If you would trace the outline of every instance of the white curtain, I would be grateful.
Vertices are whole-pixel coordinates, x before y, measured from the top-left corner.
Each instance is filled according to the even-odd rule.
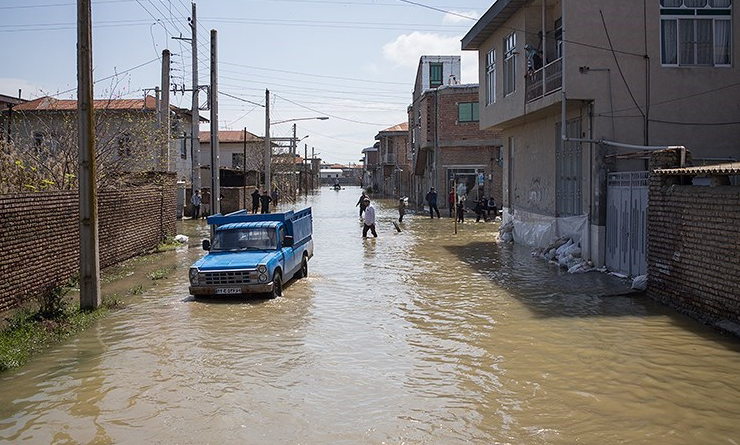
[[[697,56],[696,65],[713,65],[713,48],[712,19],[696,19],[696,38]]]
[[[714,25],[715,25],[714,32],[714,65],[729,65],[731,62],[730,58],[731,40],[731,20],[715,20]]]
[[[679,60],[681,65],[693,65],[696,63],[695,58],[694,31],[694,19],[681,19],[679,22]]]
[[[677,56],[677,20],[662,20],[661,24],[662,26],[662,35],[661,46],[662,62],[663,64],[674,65],[678,63]]]

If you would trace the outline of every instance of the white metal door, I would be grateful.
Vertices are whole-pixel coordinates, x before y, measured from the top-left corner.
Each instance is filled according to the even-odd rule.
[[[647,269],[646,258],[646,217],[648,194],[648,171],[628,172],[610,173],[608,177],[607,192],[606,256],[605,260],[608,268],[613,271],[633,276],[645,274]]]

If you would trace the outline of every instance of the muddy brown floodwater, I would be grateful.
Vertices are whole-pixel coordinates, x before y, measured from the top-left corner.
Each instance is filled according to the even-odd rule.
[[[627,288],[625,281],[603,274],[570,275],[531,256],[528,248],[493,243],[494,224],[466,222],[454,236],[451,219],[431,220],[423,213],[407,215],[398,234],[391,223],[397,216],[393,200],[377,202],[379,239],[362,241],[356,205],[360,189],[350,188],[337,192],[325,188],[305,201],[313,207],[316,255],[310,263],[308,279],[291,282],[276,300],[242,299],[196,301],[188,296],[187,269],[202,252],[197,246],[166,254],[162,262],[177,265],[175,272],[88,331],[36,358],[22,369],[0,375],[0,440],[4,443],[239,444],[740,444],[740,344],[642,297],[604,296]],[[204,222],[183,221],[179,226],[195,246],[208,231]]]

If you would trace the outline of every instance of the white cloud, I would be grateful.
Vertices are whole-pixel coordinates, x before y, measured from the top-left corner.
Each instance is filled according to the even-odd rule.
[[[478,69],[477,52],[468,51],[462,52],[461,47],[461,36],[450,37],[432,33],[414,32],[409,34],[400,35],[393,41],[383,46],[383,54],[385,58],[400,67],[417,67],[421,55],[461,55],[461,83],[478,83]]]
[[[452,13],[445,14],[443,18],[443,23],[451,25],[464,24],[468,24],[471,28],[475,23],[475,21],[470,19],[471,18],[477,21],[480,17],[477,11],[449,11]]]

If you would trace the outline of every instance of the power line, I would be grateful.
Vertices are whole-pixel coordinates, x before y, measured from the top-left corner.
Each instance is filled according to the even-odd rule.
[[[252,104],[258,106],[264,107],[265,105],[251,101],[242,98],[219,90],[218,94],[222,95],[244,102]]]
[[[390,126],[396,124],[378,123],[374,123],[361,121],[350,119],[335,115],[330,114],[298,103],[276,94],[272,94],[276,97],[279,97],[284,100],[297,106],[329,117],[343,121],[355,123],[364,125],[381,126]]]
[[[379,83],[384,84],[391,84],[408,86],[408,83],[404,82],[398,82],[374,80],[345,77],[323,75],[277,69],[264,68],[260,67],[239,64],[220,61],[218,65],[226,65],[259,70],[277,72],[313,77],[340,80],[363,82],[377,84]]]

